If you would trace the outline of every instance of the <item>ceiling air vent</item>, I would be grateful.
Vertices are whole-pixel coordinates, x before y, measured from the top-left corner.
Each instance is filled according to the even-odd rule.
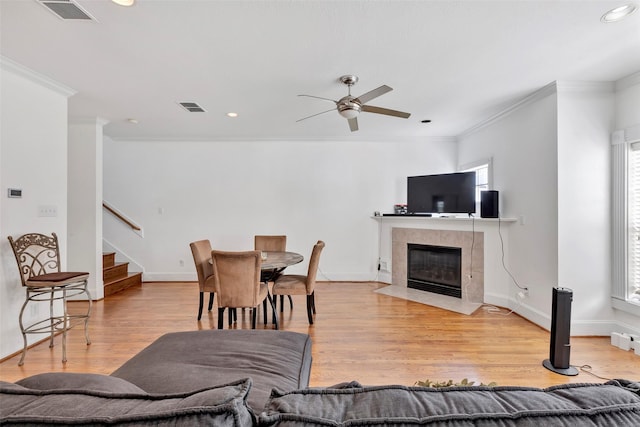
[[[185,109],[190,112],[205,112],[205,110],[195,102],[180,102],[179,104]]]
[[[42,5],[61,19],[66,20],[95,20],[92,16],[76,3],[71,0],[36,0]]]

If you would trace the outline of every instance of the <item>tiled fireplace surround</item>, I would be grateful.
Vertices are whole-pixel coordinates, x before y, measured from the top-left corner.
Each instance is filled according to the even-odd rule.
[[[462,282],[462,303],[482,303],[484,298],[484,233],[480,232],[406,228],[394,228],[392,230],[392,284],[401,287],[407,287],[407,243],[461,248]],[[473,246],[473,256],[471,257]]]

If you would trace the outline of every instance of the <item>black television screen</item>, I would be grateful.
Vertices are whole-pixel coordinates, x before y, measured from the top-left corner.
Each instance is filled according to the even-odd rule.
[[[447,174],[429,175],[408,177],[407,184],[407,210],[409,214],[458,213],[476,213],[476,172],[461,172]]]

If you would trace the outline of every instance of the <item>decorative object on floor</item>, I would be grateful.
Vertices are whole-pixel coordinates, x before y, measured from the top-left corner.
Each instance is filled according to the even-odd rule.
[[[18,365],[23,365],[28,346],[27,334],[50,333],[50,347],[54,347],[54,336],[56,332],[62,331],[62,362],[66,364],[66,342],[67,332],[72,326],[80,321],[84,322],[85,337],[87,345],[91,344],[88,332],[88,323],[91,313],[92,299],[87,287],[89,272],[61,272],[60,252],[57,235],[54,231],[51,236],[35,233],[25,234],[15,239],[8,235],[9,241],[18,265],[21,282],[26,291],[26,298],[19,313],[19,322],[24,344],[22,354]],[[25,326],[23,317],[28,303],[42,301],[49,302],[49,318]],[[86,313],[70,315],[67,310],[67,301],[70,297],[86,294],[88,305]],[[55,314],[54,301],[62,301],[62,314]]]
[[[209,261],[212,248],[209,240],[200,240],[190,243],[190,245],[198,278],[199,290],[199,306],[197,320],[201,320],[202,312],[203,308],[204,292],[209,292],[208,312],[212,310],[215,293],[215,288],[212,265]]]
[[[357,83],[359,79],[356,75],[343,75],[339,80],[348,87],[348,95],[336,100],[310,95],[297,95],[300,96],[310,97],[330,101],[336,104],[335,108],[297,120],[298,122],[331,111],[337,110],[341,116],[347,119],[349,124],[350,130],[353,132],[358,130],[358,123],[357,118],[360,112],[367,112],[403,118],[408,118],[410,113],[403,112],[375,106],[366,105],[367,102],[393,90],[390,86],[383,85],[375,89],[356,97],[351,95],[351,87]]]
[[[469,381],[465,378],[459,382],[455,383],[450,378],[448,381],[444,382],[430,381],[432,380],[427,379],[423,381],[417,381],[414,386],[425,387],[437,388],[456,387],[466,387],[475,385],[475,381]],[[493,387],[497,386],[497,382],[491,382],[487,384],[481,383],[477,385],[479,386]]]
[[[278,329],[278,325],[273,300],[269,292],[267,284],[260,281],[261,261],[261,251],[228,252],[213,250],[211,254],[215,288],[218,300],[218,329],[223,329],[224,312],[225,308],[229,308],[229,323],[232,323],[232,308],[250,308],[252,312],[252,329],[256,329],[257,313],[257,307],[263,302],[264,319],[265,325],[267,321],[266,310],[266,300],[270,302],[274,316],[275,329]]]
[[[552,371],[562,375],[573,376],[578,375],[578,370],[574,367],[570,366],[570,334],[572,289],[557,287],[553,288],[552,301],[552,312],[550,344],[550,358],[543,361],[543,366]]]
[[[307,295],[307,311],[309,324],[313,324],[313,316],[316,312],[315,305],[315,295],[314,290],[317,272],[319,264],[320,255],[325,245],[324,241],[319,241],[314,245],[309,262],[308,271],[307,275],[282,275],[276,280],[273,286],[273,293],[274,297],[277,295]],[[282,303],[279,310],[283,311]]]

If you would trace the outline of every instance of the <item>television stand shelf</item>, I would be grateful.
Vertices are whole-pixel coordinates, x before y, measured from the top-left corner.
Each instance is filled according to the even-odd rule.
[[[381,221],[387,220],[392,221],[397,219],[421,221],[419,220],[428,221],[468,221],[495,222],[514,223],[519,220],[516,218],[486,218],[462,216],[432,216],[428,214],[384,214],[380,216],[372,216],[371,218]]]

